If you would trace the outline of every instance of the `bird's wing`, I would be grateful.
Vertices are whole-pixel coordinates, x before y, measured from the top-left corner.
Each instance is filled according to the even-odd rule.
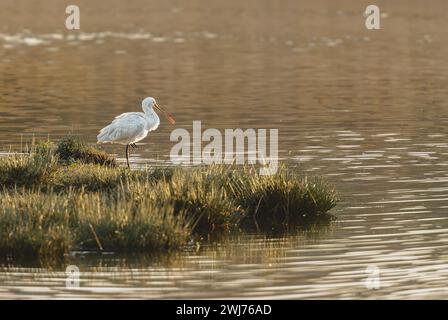
[[[137,116],[141,116],[141,112],[125,112],[127,113],[123,113],[115,117],[115,119],[117,119],[127,116],[132,116],[136,115]]]
[[[134,139],[142,135],[146,130],[146,121],[144,116],[139,113],[131,113],[125,113],[120,115],[113,120],[112,123],[102,129],[97,137],[99,142],[117,142],[128,143]]]

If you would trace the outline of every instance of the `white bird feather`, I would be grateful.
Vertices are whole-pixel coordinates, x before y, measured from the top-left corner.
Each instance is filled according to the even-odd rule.
[[[107,143],[130,144],[135,143],[145,138],[149,132],[157,129],[160,123],[161,122],[153,110],[153,115],[146,115],[146,113],[138,112],[132,112],[124,113],[116,117],[112,122],[112,123],[102,129],[97,137],[99,143]]]
[[[154,107],[163,112],[171,124],[175,123],[174,118],[157,105],[155,99],[151,97],[147,97],[142,102],[142,108],[144,112],[127,112],[119,115],[107,126],[101,129],[97,137],[97,143],[101,144],[104,143],[113,143],[126,145],[126,159],[129,168],[128,153],[128,146],[133,145],[147,136],[149,132],[157,129],[160,123],[160,119],[154,110]]]

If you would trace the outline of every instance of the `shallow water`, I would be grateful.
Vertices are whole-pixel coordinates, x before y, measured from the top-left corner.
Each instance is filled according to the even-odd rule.
[[[380,31],[369,31],[364,28],[363,6],[354,0],[218,1],[204,5],[203,1],[135,1],[123,3],[117,0],[97,2],[79,1],[81,10],[81,31],[71,32],[64,30],[64,5],[55,0],[36,5],[23,0],[5,0],[0,5],[0,150],[5,152],[18,147],[35,136],[57,138],[72,131],[94,143],[97,131],[120,112],[140,110],[140,99],[151,94],[177,117],[177,127],[191,129],[192,120],[201,120],[204,128],[279,128],[279,158],[301,166],[306,172],[325,175],[339,190],[343,200],[333,212],[338,216],[337,222],[322,230],[280,238],[242,236],[162,258],[77,255],[70,260],[81,268],[81,287],[75,290],[66,288],[64,271],[48,269],[33,262],[11,262],[0,270],[0,297],[29,298],[35,297],[212,298],[448,298],[448,66],[445,59],[448,55],[447,1],[375,1],[383,12]],[[134,164],[166,164],[169,160],[171,127],[163,119],[160,128],[144,141],[132,156]],[[367,267],[380,269],[380,288],[376,290],[366,288]],[[107,146],[106,150],[123,158],[123,148]]]

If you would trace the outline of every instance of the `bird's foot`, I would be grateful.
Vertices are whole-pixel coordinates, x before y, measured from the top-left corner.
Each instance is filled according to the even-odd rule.
[[[134,143],[130,144],[130,145],[133,149],[137,149],[139,147]]]

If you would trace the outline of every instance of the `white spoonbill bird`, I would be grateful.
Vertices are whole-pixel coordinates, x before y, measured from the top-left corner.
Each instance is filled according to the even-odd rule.
[[[147,97],[142,102],[142,108],[144,112],[127,112],[118,116],[107,126],[101,129],[97,137],[97,144],[108,143],[112,143],[126,145],[126,158],[128,169],[129,167],[129,146],[134,148],[136,147],[135,143],[145,138],[149,132],[157,129],[160,123],[160,119],[154,110],[154,108],[163,113],[167,119],[172,124],[176,123],[172,115],[163,110],[160,106],[158,106],[155,99],[151,97]]]

